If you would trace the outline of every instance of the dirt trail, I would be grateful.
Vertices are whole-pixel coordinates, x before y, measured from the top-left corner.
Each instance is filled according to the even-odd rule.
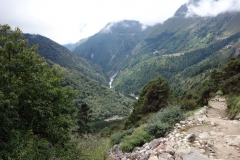
[[[212,159],[218,159],[235,160],[240,159],[240,121],[238,120],[228,120],[227,117],[226,108],[227,110],[226,104],[226,100],[223,98],[213,98],[209,103],[209,107],[207,110],[207,117],[205,120],[205,124],[201,126],[196,126],[191,128],[186,132],[195,134],[203,141],[210,141],[213,143],[213,147],[209,151],[208,156]]]

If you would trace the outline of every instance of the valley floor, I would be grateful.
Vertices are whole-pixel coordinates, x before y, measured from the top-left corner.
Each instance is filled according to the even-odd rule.
[[[122,153],[118,145],[114,146],[111,151],[109,159],[124,160],[168,160],[203,160],[207,159],[224,160],[222,159],[233,160],[240,159],[240,120],[228,120],[226,110],[226,102],[225,98],[216,97],[209,101],[209,106],[206,106],[198,111],[192,116],[181,122],[176,124],[174,130],[165,137],[160,138],[156,139],[151,142],[145,144],[141,147],[137,148],[134,152],[130,153]]]

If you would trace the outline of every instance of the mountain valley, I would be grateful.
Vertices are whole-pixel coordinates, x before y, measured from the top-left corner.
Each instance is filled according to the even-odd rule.
[[[139,21],[126,19],[120,21],[110,22],[96,34],[73,43],[62,45],[40,34],[23,33],[19,28],[12,30],[8,24],[0,24],[0,155],[0,159],[64,159],[97,160],[101,159],[114,160],[145,160],[230,159],[237,159],[240,155],[239,129],[240,123],[240,11],[223,12],[217,15],[201,16],[192,13],[192,7],[200,5],[201,0],[190,0],[177,9],[174,15],[163,22],[148,26]],[[84,30],[85,24],[77,24],[83,27],[81,31]],[[213,4],[219,1],[213,0]]]

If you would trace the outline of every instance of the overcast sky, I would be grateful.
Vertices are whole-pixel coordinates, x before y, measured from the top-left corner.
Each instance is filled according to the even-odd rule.
[[[0,0],[0,24],[8,24],[13,28],[18,27],[25,33],[41,34],[61,44],[72,43],[76,42],[79,40],[90,36],[101,30],[108,22],[114,22],[126,19],[127,20],[137,20],[146,25],[151,25],[164,22],[168,18],[174,15],[175,11],[184,3],[188,2],[188,0]],[[239,10],[240,6],[240,0],[219,0],[216,2],[213,0],[201,0],[198,6],[189,6],[190,10],[188,16],[190,16],[194,13],[203,16],[214,16],[222,12]]]

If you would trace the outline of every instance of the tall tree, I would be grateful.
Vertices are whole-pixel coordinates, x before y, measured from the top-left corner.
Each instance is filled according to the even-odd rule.
[[[167,106],[168,100],[170,93],[170,89],[167,81],[160,76],[148,82],[143,88],[140,93],[139,99],[133,104],[133,112],[131,113],[126,121],[125,126],[127,126],[127,128],[133,124],[134,124],[142,117],[150,113],[156,112],[163,108],[164,108]]]
[[[17,28],[13,30],[7,25],[0,25],[0,121],[1,125],[0,130],[0,158],[23,158],[31,155],[29,152],[35,149],[27,149],[32,144],[29,137],[34,137],[34,141],[43,142],[42,145],[55,147],[56,146],[64,146],[70,139],[70,131],[73,125],[73,121],[70,115],[70,112],[73,107],[72,101],[75,93],[70,87],[61,87],[61,84],[64,80],[57,68],[49,68],[46,62],[35,53],[37,49],[37,44],[30,48],[28,48],[28,42],[23,37],[21,30]],[[37,146],[33,154],[37,156],[43,156],[40,151],[45,148]],[[27,138],[25,142],[20,141],[19,139],[24,139],[23,137]],[[53,156],[48,154],[45,158],[48,159]],[[36,157],[27,157],[34,160]],[[22,151],[24,147],[27,150]]]

